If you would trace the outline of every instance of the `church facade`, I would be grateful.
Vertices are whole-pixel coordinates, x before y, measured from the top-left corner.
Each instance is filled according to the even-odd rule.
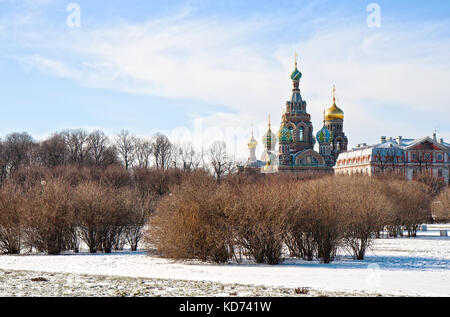
[[[257,160],[255,152],[257,147],[257,142],[254,138],[253,133],[248,143],[248,147],[250,154],[246,164],[238,167],[240,172],[255,173],[303,173],[308,172],[333,173],[333,168],[340,153],[347,150],[348,141],[344,131],[344,112],[336,105],[335,88],[333,86],[333,105],[324,112],[324,125],[315,135],[311,120],[311,116],[307,111],[307,103],[301,95],[300,82],[302,74],[298,69],[296,60],[294,70],[291,75],[293,87],[291,96],[283,108],[281,125],[276,133],[272,132],[269,116],[269,127],[262,139],[264,150],[261,159]],[[319,147],[318,153],[314,148],[317,142]]]

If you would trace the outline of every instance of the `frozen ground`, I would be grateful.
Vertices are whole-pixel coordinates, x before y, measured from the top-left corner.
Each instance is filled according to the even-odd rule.
[[[307,289],[300,293],[291,288],[275,287],[270,287],[262,285],[252,285],[221,283],[205,281],[192,281],[182,280],[141,278],[64,273],[54,273],[30,271],[8,271],[0,270],[0,297],[8,296],[19,297],[30,296],[37,297],[41,296],[50,297],[165,297],[195,297],[199,296],[220,297],[255,297],[325,297],[348,296],[382,296],[378,294],[357,293],[353,292],[349,293],[339,291],[331,292]]]
[[[431,231],[419,233],[419,238],[378,239],[364,261],[356,261],[347,256],[342,256],[330,265],[289,259],[280,265],[274,266],[250,264],[232,264],[220,265],[195,262],[181,262],[147,255],[143,252],[136,253],[126,252],[114,253],[110,255],[81,253],[56,256],[38,255],[0,256],[0,282],[4,285],[14,285],[17,280],[16,295],[25,294],[32,289],[25,285],[52,285],[64,284],[64,278],[69,279],[75,288],[74,295],[85,294],[104,296],[114,296],[121,295],[114,290],[123,290],[126,295],[140,294],[157,296],[202,295],[208,296],[234,294],[235,292],[242,296],[260,295],[265,296],[282,296],[293,295],[295,288],[307,287],[312,289],[311,294],[319,296],[348,295],[377,295],[450,296],[450,238],[441,238],[437,227],[429,227]],[[52,282],[31,282],[32,275],[45,274]],[[145,287],[160,284],[167,285],[159,292],[145,291]],[[94,285],[100,284],[97,292],[92,293],[92,289],[83,294],[85,285]],[[0,295],[13,294],[10,287],[4,286],[0,290]],[[268,288],[268,292],[262,293],[260,285]],[[231,287],[239,287],[239,291],[231,291]],[[54,273],[53,277],[49,278],[47,273]]]

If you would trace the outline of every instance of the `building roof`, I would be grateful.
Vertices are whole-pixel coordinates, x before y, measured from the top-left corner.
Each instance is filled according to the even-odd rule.
[[[397,138],[389,138],[382,142],[372,145],[368,145],[364,143],[357,146],[348,151],[342,153],[338,156],[338,160],[340,160],[364,156],[371,155],[376,151],[381,151],[390,149],[395,148],[402,151],[407,150],[418,144],[423,142],[428,141],[432,143],[440,148],[445,151],[450,151],[450,144],[443,142],[438,142],[429,137],[423,137],[415,139],[407,139],[399,137]]]

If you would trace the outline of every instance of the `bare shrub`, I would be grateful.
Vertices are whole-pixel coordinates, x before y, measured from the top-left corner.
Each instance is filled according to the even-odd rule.
[[[150,218],[150,229],[147,235],[147,241],[154,244],[162,256],[180,259],[198,259],[217,262],[226,262],[232,255],[232,246],[226,226],[224,207],[227,197],[220,192],[213,178],[207,174],[194,172],[179,186],[173,190],[172,194],[163,198],[154,216]]]
[[[355,259],[359,260],[363,260],[367,250],[383,225],[386,210],[390,207],[390,202],[383,196],[379,181],[375,179],[362,176],[354,176],[352,177],[342,177],[336,180],[336,185],[340,188],[343,196],[341,201],[340,206],[348,216],[345,229],[344,238],[344,245],[350,249]]]
[[[152,202],[149,197],[140,195],[137,189],[133,188],[122,191],[121,195],[125,210],[126,216],[125,226],[124,233],[124,237],[130,246],[131,251],[137,251],[138,245],[142,238],[144,233],[143,229],[146,224],[151,211]]]
[[[334,260],[338,247],[342,245],[343,237],[347,216],[341,207],[341,202],[344,196],[339,187],[334,185],[335,177],[328,177],[309,181],[302,186],[302,192],[298,193],[299,197],[297,203],[298,208],[302,209],[302,213],[309,215],[305,230],[311,234],[317,253],[317,257],[324,263],[329,263]]]
[[[385,188],[385,195],[392,205],[389,216],[390,220],[390,227],[402,231],[403,228],[407,230],[410,237],[416,237],[417,230],[419,225],[431,219],[431,197],[428,187],[422,183],[413,181],[414,182],[392,180]]]
[[[22,191],[20,187],[8,181],[0,190],[0,253],[16,254],[20,253],[21,249],[22,228],[23,224],[22,209],[23,205],[21,201],[22,199]]]
[[[102,249],[105,253],[111,253],[114,246],[117,242],[123,232],[126,225],[125,219],[125,209],[118,191],[110,187],[104,186],[91,182],[87,182],[76,187],[74,193],[74,207],[76,215],[76,220],[81,239],[85,242],[92,254]]]
[[[33,187],[24,195],[25,199],[22,201],[24,210],[25,228],[25,239],[27,244],[34,247],[39,251],[51,254],[58,254],[67,249],[72,236],[73,219],[71,193],[70,186],[60,179],[51,179]]]
[[[283,242],[288,222],[284,212],[289,208],[289,185],[281,182],[261,182],[261,183],[250,185],[244,185],[239,188],[235,188],[236,192],[232,195],[227,195],[229,200],[234,199],[227,209],[227,213],[232,233],[237,245],[245,250],[247,254],[258,263],[277,264],[281,262],[282,258],[282,254]]]
[[[308,295],[310,291],[310,289],[308,288],[302,287],[300,288],[296,288],[294,289],[294,293],[298,295]]]
[[[295,209],[293,213],[292,212],[289,218],[290,219],[285,237],[285,243],[290,253],[290,256],[305,259],[303,260],[312,261],[316,257],[317,253],[317,248],[311,228],[310,224],[312,220],[311,215],[307,213],[302,209]]]
[[[135,183],[141,192],[141,194],[153,197],[159,196],[160,197],[169,194],[171,187],[179,185],[182,182],[184,175],[189,175],[182,171],[175,169],[168,169],[144,168],[136,168],[134,171],[134,177]]]
[[[432,205],[432,210],[433,216],[436,220],[441,221],[449,221],[450,219],[450,188],[447,188],[440,193],[435,200]]]

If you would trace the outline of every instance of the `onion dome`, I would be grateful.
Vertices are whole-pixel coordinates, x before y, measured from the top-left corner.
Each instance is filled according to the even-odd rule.
[[[299,81],[302,77],[302,73],[298,70],[297,65],[297,61],[295,61],[295,68],[291,75],[291,79],[295,81]]]
[[[283,115],[283,121],[279,130],[278,135],[279,142],[293,142],[293,138],[292,131],[289,129],[288,128],[286,122],[286,117],[287,116]]]
[[[344,112],[336,105],[335,92],[336,90],[334,85],[333,88],[333,105],[329,108],[326,110],[324,119],[327,120],[335,120],[339,119],[342,120],[344,119]]]
[[[253,132],[253,125],[252,128],[252,133],[251,137],[248,142],[248,148],[256,148],[257,146],[257,142],[254,137]]]
[[[331,143],[333,140],[333,133],[329,131],[325,125],[322,128],[316,135],[317,141],[318,139],[319,144],[327,143]]]
[[[276,136],[271,130],[270,117],[269,115],[269,120],[268,131],[264,134],[262,138],[262,142],[267,151],[272,151],[275,149],[276,143]]]

